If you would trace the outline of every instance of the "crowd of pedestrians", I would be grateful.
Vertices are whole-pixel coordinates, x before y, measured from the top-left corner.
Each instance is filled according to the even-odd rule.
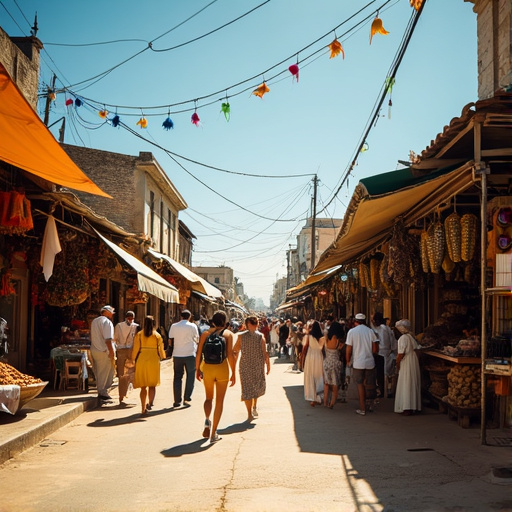
[[[266,376],[271,370],[270,356],[293,364],[292,369],[304,374],[304,399],[313,407],[320,405],[333,409],[337,401],[346,402],[346,391],[351,378],[357,387],[359,405],[355,412],[362,416],[371,411],[380,397],[395,398],[395,412],[408,415],[421,411],[421,386],[419,364],[415,351],[420,347],[412,334],[410,322],[406,318],[395,323],[398,339],[381,312],[375,312],[369,321],[363,313],[338,321],[332,314],[321,320],[290,318],[268,318],[264,315],[249,315],[244,319],[228,318],[224,311],[216,311],[209,321],[203,316],[195,323],[190,310],[180,311],[180,320],[171,325],[168,332],[169,345],[166,354],[164,347],[165,329],[156,330],[153,316],[145,316],[142,328],[135,321],[135,313],[127,310],[125,320],[114,326],[112,322],[115,309],[106,305],[91,325],[91,356],[97,384],[99,405],[112,400],[108,393],[116,371],[119,381],[119,400],[122,407],[130,384],[140,391],[141,413],[144,417],[154,406],[156,387],[160,385],[160,361],[168,356],[173,358],[174,375],[173,380],[174,408],[191,405],[195,380],[202,382],[205,390],[203,436],[210,445],[220,440],[217,430],[222,415],[224,400],[229,384],[235,385],[238,359],[242,401],[245,405],[249,422],[258,417],[258,399],[266,393]]]

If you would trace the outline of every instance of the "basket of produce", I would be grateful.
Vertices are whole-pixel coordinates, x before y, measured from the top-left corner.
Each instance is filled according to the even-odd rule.
[[[25,405],[40,394],[48,383],[29,375],[23,374],[9,364],[0,362],[0,386],[20,386],[20,399],[16,411],[10,411],[14,414],[20,410]]]

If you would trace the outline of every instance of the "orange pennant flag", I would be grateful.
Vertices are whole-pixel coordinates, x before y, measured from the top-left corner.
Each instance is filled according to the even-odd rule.
[[[254,90],[252,93],[252,94],[261,98],[267,93],[271,90],[269,88],[264,81],[263,83],[262,83],[262,84],[255,89]]]
[[[370,43],[371,45],[373,35],[377,34],[386,35],[390,33],[383,27],[383,25],[382,21],[380,18],[376,17],[373,21],[371,27]]]

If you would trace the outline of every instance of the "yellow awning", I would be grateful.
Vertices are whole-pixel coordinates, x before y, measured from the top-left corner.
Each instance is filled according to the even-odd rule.
[[[84,174],[68,156],[32,108],[7,72],[4,66],[0,62],[0,159],[12,165],[44,179],[49,182],[73,189],[107,197],[112,197],[104,192],[90,179]]]
[[[472,165],[467,164],[457,169],[444,173],[440,172],[432,178],[418,184],[393,190],[391,186],[389,192],[378,194],[370,194],[364,184],[364,180],[357,185],[346,213],[336,241],[324,252],[313,271],[315,274],[349,262],[359,257],[372,248],[382,242],[391,231],[398,217],[403,217],[405,224],[410,225],[425,216],[439,205],[470,187],[473,183]],[[382,175],[378,177],[382,182],[387,175]]]
[[[94,230],[102,241],[130,266],[137,273],[138,285],[139,290],[153,295],[162,300],[169,303],[179,303],[179,295],[178,290],[145,264],[129,253]]]
[[[296,296],[298,291],[300,292],[314,284],[318,284],[324,280],[330,277],[338,270],[343,266],[341,265],[337,265],[324,271],[319,272],[315,274],[311,274],[307,276],[306,280],[302,282],[298,285],[287,290],[287,296]]]
[[[167,255],[158,252],[150,248],[148,252],[156,258],[165,260],[172,268],[189,282],[192,290],[199,292],[211,297],[217,298],[222,297],[222,293],[219,289],[207,282],[207,281],[196,274],[183,265],[173,259]]]

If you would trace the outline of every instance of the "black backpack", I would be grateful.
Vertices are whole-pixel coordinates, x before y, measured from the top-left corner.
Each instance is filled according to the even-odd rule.
[[[222,336],[224,329],[219,332],[214,332],[207,337],[203,346],[203,354],[204,362],[208,364],[221,364],[226,358],[226,339]]]

